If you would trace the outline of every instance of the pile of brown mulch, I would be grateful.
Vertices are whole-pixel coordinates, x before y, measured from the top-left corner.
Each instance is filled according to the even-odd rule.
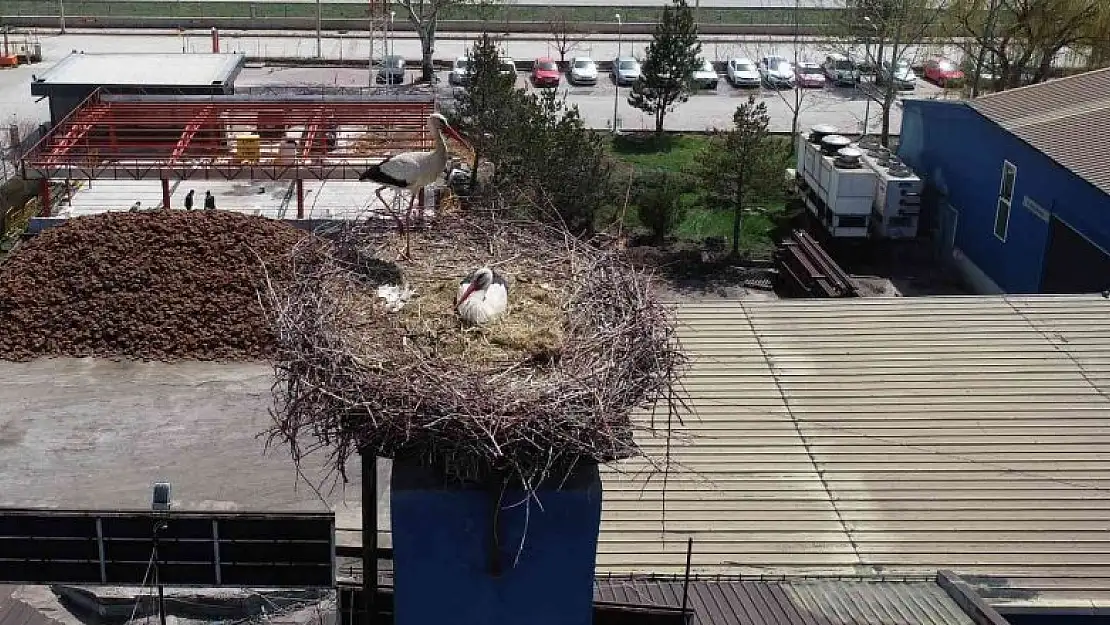
[[[0,266],[0,359],[21,360],[53,356],[129,358],[148,360],[253,360],[270,358],[276,342],[259,303],[257,289],[267,277],[279,283],[289,277],[288,253],[307,234],[281,222],[229,212],[160,211],[144,213],[113,213],[77,218],[44,232],[22,246]]]

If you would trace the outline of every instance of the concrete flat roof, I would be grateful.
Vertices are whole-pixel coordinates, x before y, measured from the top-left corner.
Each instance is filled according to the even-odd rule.
[[[233,81],[246,59],[243,54],[220,54],[118,53],[84,54],[77,53],[65,57],[39,78],[38,82],[48,85],[81,85],[190,87],[220,85]]]
[[[216,198],[217,208],[277,219],[294,219],[297,213],[295,183],[291,181],[205,180],[173,181],[171,188],[171,206],[175,209],[183,208],[185,197],[189,190],[194,190],[194,208],[202,209],[205,191],[211,191]],[[303,184],[305,197],[305,219],[348,220],[375,216],[391,220],[390,212],[378,199],[375,193],[380,186],[370,182],[305,180]],[[67,218],[128,210],[137,200],[143,209],[154,209],[162,203],[161,183],[157,181],[97,180],[82,181],[69,202],[54,207],[53,216]],[[388,188],[382,195],[390,199],[395,192]],[[429,217],[433,212],[430,207],[424,213]],[[408,198],[406,194],[402,199],[407,207]]]

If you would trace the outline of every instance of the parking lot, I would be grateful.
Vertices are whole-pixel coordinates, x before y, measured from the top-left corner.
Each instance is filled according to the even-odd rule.
[[[666,129],[676,131],[701,131],[729,126],[734,110],[750,95],[767,104],[773,132],[786,132],[790,130],[796,98],[795,91],[764,88],[734,88],[722,76],[715,91],[701,90],[692,94],[688,101],[680,105],[666,118]],[[800,91],[799,122],[801,127],[817,124],[831,124],[847,132],[860,132],[866,114],[870,120],[868,127],[873,133],[878,130],[880,119],[879,106],[859,89],[828,86],[820,89],[810,88]],[[627,104],[628,87],[621,87],[619,95],[609,75],[601,74],[595,86],[571,86],[563,79],[558,88],[560,94],[565,94],[569,103],[577,106],[589,126],[601,129],[611,128],[615,99],[621,128],[628,130],[654,129],[654,119]],[[329,84],[354,87],[367,86],[368,76],[365,70],[350,68],[276,68],[246,68],[236,83],[240,86],[253,86],[289,84]],[[899,94],[898,98],[919,97],[943,97],[943,90],[920,79],[916,90]],[[438,75],[441,97],[451,97],[454,90],[448,83],[448,74],[445,70]],[[901,107],[897,103],[892,111],[891,127],[896,134],[900,125]],[[522,88],[533,89],[527,72],[518,72],[517,85]],[[418,73],[410,70],[405,82],[412,82]]]
[[[0,72],[0,108],[9,119],[43,120],[47,114],[45,103],[31,99],[29,86],[32,74],[41,74],[72,50],[92,52],[144,52],[203,51],[208,42],[204,37],[149,34],[122,35],[78,34],[42,37],[44,63]],[[251,38],[228,35],[223,41],[223,50],[243,52],[258,59],[242,72],[236,84],[240,86],[277,85],[309,85],[368,86],[369,76],[365,67],[288,67],[288,59],[280,66],[269,66],[265,59],[309,57],[316,48],[312,37]],[[699,131],[728,125],[737,106],[751,93],[767,104],[773,132],[790,130],[794,97],[793,92],[764,89],[744,90],[732,88],[722,77],[716,92],[698,92],[666,118],[666,129],[677,131]],[[850,132],[860,130],[866,112],[873,130],[878,128],[878,107],[856,89],[827,88],[806,90],[802,98],[800,120],[802,127],[819,123],[831,124]],[[627,105],[627,87],[617,94],[608,75],[603,73],[594,87],[569,87],[564,80],[559,87],[570,103],[578,106],[589,126],[601,129],[612,127],[614,100],[622,129],[653,128],[652,119]],[[775,53],[793,59],[793,42],[757,42],[736,40],[705,42],[704,56],[717,61],[738,56],[754,58]],[[365,58],[368,49],[364,38],[324,38],[322,57],[329,59]],[[507,41],[507,52],[520,62],[553,54],[548,43],[541,41]],[[616,42],[591,42],[572,52],[602,60],[616,53]],[[436,58],[449,59],[466,52],[470,44],[465,41],[447,41],[437,44]],[[806,42],[799,44],[798,58],[820,61],[830,44]],[[410,60],[418,57],[417,41],[397,39],[394,51]],[[899,97],[941,97],[943,92],[919,79],[916,91]],[[624,41],[622,51],[642,54],[644,42]],[[896,132],[900,123],[900,107],[896,105],[892,113],[892,127]],[[445,72],[440,73],[442,95],[450,95]],[[518,85],[530,89],[526,72],[518,73]],[[416,73],[410,72],[406,80],[410,83]]]

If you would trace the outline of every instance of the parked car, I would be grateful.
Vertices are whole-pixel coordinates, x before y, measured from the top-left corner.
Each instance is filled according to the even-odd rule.
[[[876,84],[883,85],[892,82],[895,88],[899,90],[914,90],[916,85],[916,75],[908,61],[902,60],[895,64],[892,70],[889,62],[883,62],[883,70],[876,75]]]
[[[449,85],[464,86],[469,82],[470,72],[470,59],[467,57],[458,57],[454,62],[448,76]]]
[[[585,57],[574,57],[571,62],[571,66],[567,78],[572,85],[595,85],[598,77],[598,73],[596,64],[591,58]]]
[[[924,74],[926,79],[944,88],[960,83],[964,80],[965,75],[954,62],[945,58],[939,57],[927,61],[924,65]]]
[[[384,58],[376,76],[376,83],[393,84],[403,84],[405,75],[405,58],[395,55],[389,55]]]
[[[561,79],[561,75],[557,63],[551,58],[544,57],[535,59],[531,75],[531,80],[534,86],[539,87],[557,87]]]
[[[729,61],[726,68],[726,77],[731,84],[736,87],[759,87],[761,80],[761,76],[754,62],[746,58],[736,58]]]
[[[619,86],[629,85],[637,81],[641,78],[641,70],[639,62],[635,58],[623,57],[614,59],[612,67],[612,74],[614,82]]]
[[[817,62],[801,62],[798,66],[795,72],[798,86],[804,88],[823,88],[826,83],[826,79],[823,68]]]
[[[850,58],[841,54],[832,54],[827,56],[823,66],[827,80],[838,86],[854,86],[859,83],[861,73],[856,63]]]
[[[716,91],[718,85],[719,77],[715,69],[710,61],[706,59],[702,59],[698,68],[694,70],[691,76],[691,81],[696,88]]]
[[[501,65],[500,74],[507,76],[516,76],[517,72],[516,64],[514,60],[509,58],[501,59]]]
[[[761,64],[760,71],[764,84],[772,88],[795,88],[796,77],[793,66],[785,58],[776,56],[769,56],[761,58]]]

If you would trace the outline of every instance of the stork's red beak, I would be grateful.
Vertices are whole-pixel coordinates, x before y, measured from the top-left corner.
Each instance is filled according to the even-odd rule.
[[[459,300],[456,305],[456,309],[464,303],[472,294],[476,290],[477,286],[477,282],[471,282],[461,298]]]
[[[465,138],[452,127],[449,125],[445,125],[444,130],[448,136],[452,138],[466,146],[468,150],[472,150],[472,147],[469,141]]]

